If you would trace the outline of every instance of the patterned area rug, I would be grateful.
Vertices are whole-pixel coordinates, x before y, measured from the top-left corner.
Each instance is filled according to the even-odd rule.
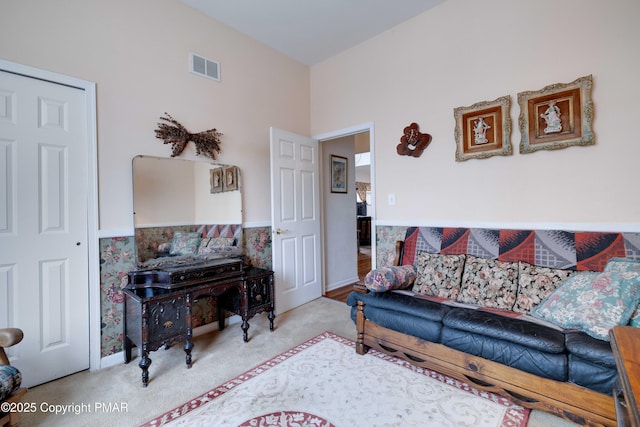
[[[166,425],[175,426],[276,426],[280,427],[379,426],[526,426],[530,411],[514,404],[497,395],[477,390],[464,383],[435,372],[416,367],[397,358],[385,355],[372,349],[364,357],[355,353],[355,343],[330,332],[326,332],[187,402],[145,423],[145,427]]]

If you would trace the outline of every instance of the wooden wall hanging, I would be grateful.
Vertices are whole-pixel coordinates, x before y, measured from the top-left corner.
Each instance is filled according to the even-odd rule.
[[[419,132],[419,127],[417,123],[411,123],[410,125],[404,128],[404,133],[400,140],[400,144],[397,145],[397,153],[400,155],[406,155],[414,157],[420,157],[425,148],[428,146],[432,139],[431,135]]]

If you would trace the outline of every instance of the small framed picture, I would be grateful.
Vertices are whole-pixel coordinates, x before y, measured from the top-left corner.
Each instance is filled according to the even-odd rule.
[[[505,156],[513,154],[510,138],[511,131],[510,106],[510,96],[504,96],[492,101],[480,102],[467,107],[459,107],[454,109],[454,115],[456,123],[455,131],[456,149],[456,161],[463,161],[474,158],[479,159],[500,155]]]
[[[347,158],[335,155],[331,155],[331,165],[330,163],[331,171],[331,193],[347,193],[348,165]]]
[[[224,167],[224,191],[229,191],[238,190],[238,168],[235,166]]]
[[[223,191],[223,172],[222,168],[216,168],[210,170],[211,193],[218,193]]]
[[[522,155],[540,150],[554,150],[574,146],[595,145],[595,139],[592,128],[593,114],[593,104],[591,99],[592,75],[587,75],[567,84],[559,83],[550,85],[538,91],[526,91],[518,94],[518,102],[520,106],[520,114],[519,119],[521,138],[519,150]]]

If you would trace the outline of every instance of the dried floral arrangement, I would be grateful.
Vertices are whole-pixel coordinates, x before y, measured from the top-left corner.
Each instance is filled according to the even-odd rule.
[[[220,138],[223,134],[218,132],[216,128],[197,133],[191,133],[171,116],[165,112],[165,116],[159,118],[164,122],[158,123],[158,127],[155,131],[157,138],[164,140],[164,144],[172,144],[172,151],[171,158],[180,155],[189,141],[194,142],[197,155],[203,155],[215,160],[221,149],[221,143]]]

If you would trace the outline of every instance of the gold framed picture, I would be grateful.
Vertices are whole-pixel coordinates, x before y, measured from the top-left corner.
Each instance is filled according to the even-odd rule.
[[[565,148],[572,146],[583,146],[595,144],[595,137],[592,130],[593,112],[593,103],[591,98],[592,82],[592,76],[588,75],[577,79],[570,83],[559,83],[547,86],[538,91],[529,91],[518,93],[518,102],[520,107],[519,124],[521,135],[519,151],[522,155],[540,150],[553,150]]]
[[[218,193],[223,191],[223,172],[222,168],[216,168],[210,170],[211,193]]]
[[[238,168],[235,166],[224,167],[224,180],[223,178],[224,191],[231,191],[238,190]]]
[[[474,158],[479,159],[495,156],[507,156],[513,153],[510,139],[511,129],[510,106],[510,97],[506,95],[493,101],[480,102],[467,107],[459,107],[454,109],[454,115],[456,123],[455,131],[456,149],[455,159],[459,162]]]

